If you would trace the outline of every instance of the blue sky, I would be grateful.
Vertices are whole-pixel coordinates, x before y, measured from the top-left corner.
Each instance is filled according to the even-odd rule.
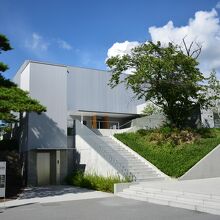
[[[61,1],[57,0],[0,0],[0,33],[5,34],[9,39],[14,50],[0,55],[0,60],[8,64],[10,68],[5,74],[6,77],[12,77],[23,62],[28,59],[71,65],[101,69],[106,69],[105,60],[108,55],[114,54],[122,50],[126,52],[132,45],[149,40],[158,40],[169,39],[173,36],[179,39],[184,35],[187,27],[187,36],[190,35],[189,39],[198,40],[194,33],[201,33],[202,37],[201,43],[210,42],[207,47],[204,43],[204,54],[200,60],[203,64],[202,68],[206,71],[212,67],[219,70],[220,50],[213,52],[214,44],[217,44],[220,38],[220,28],[219,21],[220,5],[217,0],[155,0],[153,1],[143,0],[65,0]],[[212,64],[210,64],[210,59],[214,57]],[[201,11],[205,13],[196,13]],[[202,26],[200,31],[199,26]]]

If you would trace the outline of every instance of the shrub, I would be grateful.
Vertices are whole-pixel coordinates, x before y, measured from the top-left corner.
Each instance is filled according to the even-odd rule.
[[[71,185],[85,188],[92,189],[100,191],[109,192],[113,192],[114,190],[114,184],[116,183],[125,182],[129,182],[129,179],[127,178],[123,179],[118,176],[112,176],[106,177],[95,174],[90,174],[84,173],[81,171],[75,171],[71,176],[67,177],[67,183]]]
[[[173,147],[179,145],[183,144],[187,144],[194,143],[202,137],[198,131],[198,130],[185,129],[181,130],[176,128],[172,128],[165,126],[167,127],[165,127],[158,129],[153,129],[147,132],[143,130],[142,130],[138,132],[142,134],[141,137],[145,136],[145,139],[160,146],[160,145],[169,144],[173,146]],[[205,131],[203,131],[203,136],[205,136]],[[206,137],[211,136],[211,135],[206,134]]]
[[[199,129],[197,129],[197,133],[201,135],[202,138],[215,138],[217,137],[218,129],[201,128]]]
[[[149,116],[154,114],[158,114],[163,112],[162,109],[153,104],[149,104],[147,105],[146,105],[142,112],[144,114],[142,115]]]
[[[138,134],[142,136],[144,136],[148,134],[148,130],[144,129],[141,129],[137,131]]]

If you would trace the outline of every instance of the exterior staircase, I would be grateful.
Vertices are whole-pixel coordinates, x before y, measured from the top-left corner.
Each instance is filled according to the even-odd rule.
[[[136,155],[129,151],[124,147],[123,147],[118,143],[110,137],[106,136],[102,136],[100,135],[98,136],[103,142],[107,145],[105,145],[107,153],[111,155],[112,158],[114,158],[119,161],[122,165],[127,171],[133,179],[133,181],[139,182],[144,181],[157,181],[164,180],[166,177],[162,175],[157,168],[151,166],[145,163],[136,156]]]
[[[197,190],[196,191],[189,187],[189,189],[181,189],[181,185],[183,181],[176,181],[176,186],[174,182],[169,180],[171,187],[167,188],[162,188],[169,181],[164,181],[164,184],[157,188],[157,184],[151,185],[143,183],[132,185],[120,192],[116,192],[116,195],[121,197],[133,199],[163,205],[182,208],[199,211],[201,212],[205,212],[213,214],[220,215],[220,195],[218,194],[208,193],[201,190],[201,192],[198,192],[198,188],[200,187],[198,182]],[[177,187],[179,184],[179,188]]]
[[[95,138],[101,146],[100,146],[110,158],[114,158],[114,162],[124,168],[125,171],[133,177],[133,183],[120,183],[115,185],[115,195],[122,197],[163,205],[182,208],[219,215],[220,215],[220,190],[219,186],[220,182],[220,178],[215,179],[193,180],[177,181],[179,180],[172,180],[151,164],[131,149],[113,137],[113,132],[107,137],[108,132],[103,133],[102,131],[94,131]]]

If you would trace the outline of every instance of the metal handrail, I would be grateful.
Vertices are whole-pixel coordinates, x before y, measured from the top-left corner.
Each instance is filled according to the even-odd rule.
[[[133,119],[129,121],[121,125],[120,125],[118,121],[103,121],[97,120],[97,122],[110,122],[117,123],[118,127],[117,125],[117,129],[120,129],[124,126],[130,123],[132,123]],[[93,121],[91,120],[90,120],[91,122]]]
[[[109,121],[100,120],[96,120],[96,121],[105,122],[114,122],[119,123],[119,121],[113,121],[109,120]],[[92,121],[94,120],[89,120]]]
[[[116,123],[117,124],[117,128],[115,129],[119,129],[120,126],[119,121],[106,121],[99,120],[95,121],[98,122],[99,126],[98,126],[100,130],[101,125],[100,127],[100,123],[108,122],[109,123]],[[94,121],[92,120],[89,121],[92,122]],[[94,123],[92,123],[92,124],[93,124]],[[93,127],[92,126],[92,128],[93,128]]]
[[[133,119],[119,126],[119,129],[124,126],[132,122],[133,120]]]

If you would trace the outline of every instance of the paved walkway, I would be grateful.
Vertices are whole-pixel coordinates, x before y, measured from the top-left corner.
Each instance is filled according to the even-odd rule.
[[[113,194],[107,193],[91,190],[84,189],[76,187],[66,186],[50,186],[48,187],[42,187],[26,188],[24,192],[20,195],[18,199],[5,202],[6,203],[0,203],[0,209],[5,207],[8,208],[33,204],[45,204],[78,200],[96,199],[103,198],[113,197],[115,198]],[[213,197],[220,197],[220,178],[213,178],[209,179],[194,180],[184,181],[172,181],[152,182],[140,183],[150,188],[155,188],[171,190],[182,192],[188,192],[213,195]]]
[[[48,220],[105,220],[219,220],[219,216],[212,215],[189,210],[157,205],[144,202],[116,197],[108,197],[108,198],[81,200],[65,202],[59,202],[39,204],[26,205],[13,208],[8,208],[2,213],[0,213],[0,219],[3,220]]]
[[[90,190],[76,187],[66,186],[51,186],[47,187],[40,187],[26,188],[22,194],[20,195],[18,199],[0,203],[0,208],[6,207],[7,208],[25,205],[29,204],[42,203],[60,202],[64,201],[81,200],[87,199],[102,198],[111,197],[114,195],[113,194],[101,192],[99,191]]]

